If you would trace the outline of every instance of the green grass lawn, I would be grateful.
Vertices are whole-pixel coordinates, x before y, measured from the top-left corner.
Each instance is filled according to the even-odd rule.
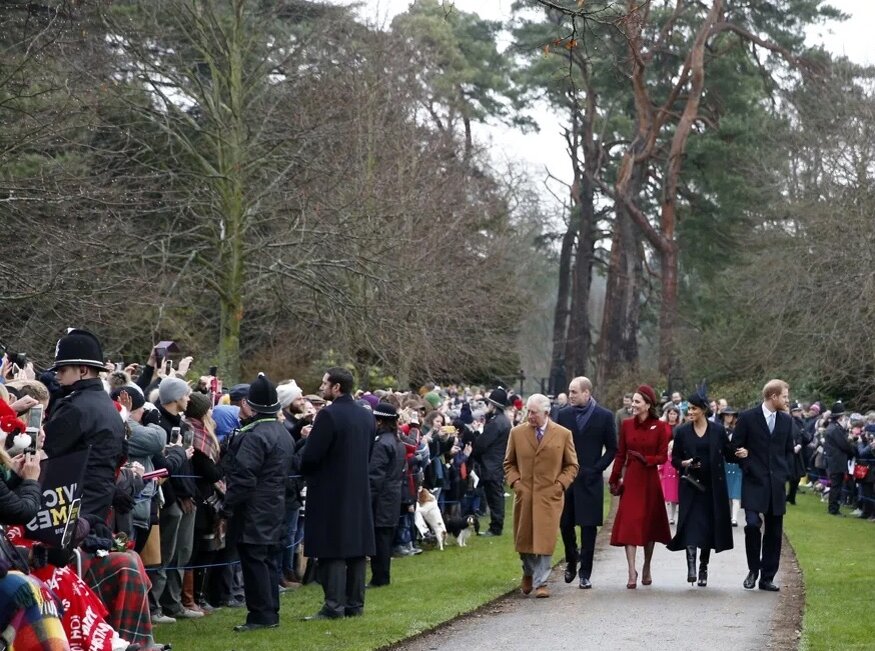
[[[805,587],[805,607],[801,651],[829,651],[839,648],[843,651],[875,649],[875,601],[873,595],[875,574],[875,523],[851,517],[839,518],[827,515],[826,503],[821,503],[818,496],[807,494],[797,496],[797,506],[788,506],[788,513],[784,520],[784,529],[792,544],[802,570]],[[843,512],[849,513],[851,508],[842,507]]]
[[[459,548],[453,538],[443,552],[434,549],[414,557],[392,559],[392,585],[366,591],[365,617],[331,621],[303,622],[302,617],[316,613],[322,602],[322,590],[317,583],[281,595],[281,623],[279,628],[242,634],[232,632],[232,627],[245,621],[245,609],[222,609],[199,620],[181,620],[174,624],[155,627],[155,639],[160,642],[172,642],[174,649],[181,651],[254,651],[292,648],[306,650],[369,650],[393,643],[456,617],[514,589],[520,581],[520,567],[518,557],[513,548],[511,529],[511,505],[508,503],[507,524],[504,535],[498,538],[470,537],[467,548]],[[488,516],[481,520],[481,531],[488,525]]]

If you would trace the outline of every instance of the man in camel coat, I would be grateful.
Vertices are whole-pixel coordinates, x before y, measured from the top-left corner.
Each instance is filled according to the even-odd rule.
[[[571,431],[549,420],[550,402],[546,395],[534,394],[527,401],[527,423],[518,425],[511,431],[504,461],[504,469],[507,482],[514,491],[514,535],[515,549],[519,552],[523,568],[521,591],[528,595],[535,586],[535,596],[541,598],[550,597],[547,582],[563,509],[565,492],[577,476],[579,467]]]

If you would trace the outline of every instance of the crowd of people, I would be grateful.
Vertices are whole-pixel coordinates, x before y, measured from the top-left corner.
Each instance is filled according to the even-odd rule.
[[[416,555],[445,544],[448,528],[455,534],[490,511],[490,522],[483,535],[502,535],[504,523],[504,456],[509,430],[522,416],[520,399],[500,387],[488,392],[468,387],[426,385],[419,391],[353,391],[353,376],[342,367],[327,370],[318,394],[305,395],[295,380],[273,381],[261,374],[250,383],[223,388],[214,368],[205,376],[192,377],[190,357],[170,364],[166,348],[155,347],[144,364],[121,367],[105,360],[98,337],[85,330],[71,330],[59,341],[53,366],[37,374],[31,364],[4,354],[0,377],[0,417],[6,443],[0,454],[6,477],[0,484],[0,519],[8,544],[0,555],[1,591],[17,594],[21,603],[40,604],[36,611],[6,609],[0,628],[17,649],[166,649],[153,638],[153,625],[205,617],[218,608],[246,609],[246,620],[234,629],[240,632],[279,625],[279,594],[314,580],[321,584],[326,600],[314,619],[357,616],[363,613],[366,559],[370,559],[372,589],[391,582],[391,557]],[[29,526],[44,506],[40,486],[40,462],[87,450],[78,519],[71,544],[60,548],[29,538]],[[98,623],[81,628],[86,615]],[[26,642],[29,629],[37,630],[33,642]]]
[[[749,570],[743,587],[773,590],[780,552],[781,518],[802,484],[825,493],[829,513],[840,514],[841,505],[855,506],[854,515],[873,519],[875,415],[848,414],[841,402],[824,412],[819,404],[789,404],[787,383],[775,380],[764,387],[762,405],[741,413],[700,390],[683,400],[680,393],[660,397],[646,384],[627,394],[616,413],[596,403],[590,380],[576,377],[555,401],[537,393],[524,401],[505,389],[426,385],[418,391],[355,391],[353,375],[340,366],[326,370],[318,393],[306,395],[293,378],[276,383],[264,375],[224,389],[215,369],[191,378],[192,358],[183,358],[174,370],[165,341],[152,350],[145,364],[122,367],[105,361],[98,338],[86,330],[70,330],[57,344],[53,366],[37,374],[30,363],[5,354],[0,375],[0,426],[6,439],[0,453],[4,474],[0,482],[0,636],[13,649],[99,649],[109,651],[168,648],[154,639],[152,625],[208,617],[217,607],[247,610],[238,632],[279,626],[280,594],[316,580],[325,594],[322,608],[307,620],[355,617],[364,614],[366,589],[390,584],[392,558],[443,548],[450,533],[463,545],[467,534],[504,535],[507,488],[514,497],[512,536],[522,564],[522,592],[547,598],[551,554],[560,533],[565,547],[565,581],[591,589],[596,534],[603,521],[604,473],[613,465],[607,484],[620,499],[610,543],[626,550],[629,589],[653,583],[651,567],[656,542],[687,555],[687,581],[706,587],[710,553],[732,548],[732,526],[744,525]],[[31,525],[45,509],[40,464],[85,451],[77,517],[70,509],[60,545],[32,538]],[[638,573],[637,548],[643,549],[643,565]]]

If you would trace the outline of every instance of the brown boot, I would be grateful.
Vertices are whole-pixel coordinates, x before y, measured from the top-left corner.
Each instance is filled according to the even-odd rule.
[[[202,612],[194,598],[194,570],[185,570],[183,577],[181,600],[184,608],[198,612]]]
[[[526,595],[530,594],[532,590],[533,586],[533,581],[531,576],[527,576],[523,575],[520,587],[522,593]]]

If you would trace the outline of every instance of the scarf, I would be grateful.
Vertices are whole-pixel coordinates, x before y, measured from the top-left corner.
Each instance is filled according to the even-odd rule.
[[[192,444],[195,449],[211,459],[217,465],[220,460],[220,447],[217,439],[207,431],[202,420],[194,418],[186,419],[192,430]]]

